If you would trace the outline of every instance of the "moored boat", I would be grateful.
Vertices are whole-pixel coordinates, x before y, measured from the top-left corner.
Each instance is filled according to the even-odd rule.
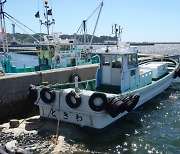
[[[44,118],[49,118],[64,121],[70,123],[76,124],[82,127],[88,127],[99,130],[104,129],[119,119],[156,96],[169,87],[174,79],[175,78],[180,76],[180,72],[178,69],[178,62],[171,59],[153,59],[149,61],[143,61],[142,63],[138,63],[138,51],[136,47],[130,47],[127,43],[122,44],[118,43],[116,47],[107,47],[96,50],[96,54],[98,54],[100,58],[100,64],[96,74],[96,79],[85,81],[78,81],[78,77],[75,77],[75,83],[58,84],[52,85],[30,86],[29,92],[29,98],[39,106],[40,116]]]
[[[73,39],[54,39],[50,41],[47,38],[47,41],[36,46],[36,47],[38,51],[39,62],[39,66],[36,67],[36,70],[45,70],[57,68],[62,68],[76,66],[89,64],[98,63],[99,60],[97,55],[92,55],[92,50],[94,49],[89,50],[89,49],[78,48],[75,44],[75,40]]]
[[[40,19],[39,10],[36,14],[35,17],[39,18],[40,24],[41,25],[46,25],[48,34],[44,36],[44,41],[41,41],[35,40],[39,43],[35,46],[38,52],[38,59],[39,63],[37,66],[33,67],[28,67],[24,65],[24,66],[20,68],[12,65],[11,57],[9,53],[6,33],[5,22],[4,18],[7,17],[8,19],[11,18],[15,19],[14,18],[5,12],[3,10],[3,6],[6,1],[5,0],[2,4],[0,1],[0,6],[2,11],[0,12],[1,20],[2,35],[3,41],[2,39],[3,45],[3,56],[0,61],[2,66],[2,68],[6,74],[23,73],[39,71],[47,70],[57,68],[61,68],[74,66],[91,64],[100,62],[97,55],[92,55],[92,48],[90,48],[90,44],[88,44],[89,48],[85,45],[87,45],[86,36],[86,21],[84,21],[84,41],[83,47],[77,47],[76,40],[74,39],[61,39],[60,35],[57,33],[49,34],[49,29],[51,25],[55,23],[55,20],[50,21],[50,16],[52,16],[52,9],[47,9],[49,8],[48,3],[48,1],[45,1],[45,5],[44,6],[46,11],[44,14],[46,21],[44,22]],[[100,8],[100,12],[103,5],[103,3],[101,3]],[[91,39],[91,44],[94,34],[94,32]],[[98,17],[97,21],[100,18]],[[95,30],[97,25],[96,23]]]

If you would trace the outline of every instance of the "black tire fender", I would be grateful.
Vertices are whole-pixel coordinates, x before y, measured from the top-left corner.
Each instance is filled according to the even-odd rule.
[[[35,90],[35,86],[31,84],[29,87],[28,98],[30,101],[35,102],[37,100],[38,96],[38,93],[36,88]]]
[[[174,74],[174,78],[180,77],[180,67],[177,69],[176,70]]]
[[[66,102],[68,106],[72,108],[76,108],[80,106],[81,104],[81,97],[80,96],[76,96],[78,95],[73,91],[69,92],[66,96]],[[72,100],[72,97],[74,97],[75,101],[76,99],[75,104]]]
[[[49,88],[43,88],[40,92],[40,97],[44,103],[50,104],[51,103],[55,101],[56,97],[55,91]],[[47,92],[50,96],[50,98],[48,98],[47,99],[46,94]]]
[[[116,97],[115,97],[107,104],[105,109],[108,114],[113,118],[114,118],[119,115],[119,114],[124,112],[125,110],[126,112],[126,103],[121,100],[120,98]]]
[[[126,101],[127,110],[126,108],[127,112],[130,112],[134,109],[138,102],[140,98],[140,96],[137,92],[137,94],[135,94],[131,96],[129,101],[127,103]]]
[[[180,67],[176,72],[178,77],[180,77]]]
[[[78,82],[82,81],[81,80],[80,76],[76,73],[74,73],[70,75],[69,80],[70,83],[75,82],[75,78],[77,75],[78,79]]]
[[[178,76],[178,74],[177,69],[174,73],[173,79],[174,78],[175,80]]]
[[[107,98],[105,94],[101,93],[94,93],[90,96],[89,101],[89,107],[94,111],[98,111],[96,112],[104,110],[107,103]],[[100,105],[96,105],[94,101],[97,97],[98,98],[102,99],[102,104]]]

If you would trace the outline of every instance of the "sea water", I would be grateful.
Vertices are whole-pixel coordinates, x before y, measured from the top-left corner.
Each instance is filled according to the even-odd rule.
[[[34,153],[50,153],[53,151],[56,153],[125,153],[136,153],[140,154],[149,153],[155,153],[180,154],[180,83],[173,83],[171,86],[159,95],[146,103],[146,104],[129,114],[119,121],[105,132],[98,134],[91,133],[79,127],[72,124],[64,123],[60,123],[59,132],[59,136],[61,136],[61,146],[55,148],[64,150],[54,150],[54,147],[52,147],[51,139],[52,135],[56,134],[57,121],[46,121],[41,127],[41,129],[37,135],[17,135],[15,136],[11,134],[0,133],[0,143],[8,142],[13,139],[15,139],[19,142],[21,147],[29,150]],[[180,54],[180,45],[157,45],[153,46],[139,46],[138,48],[139,52],[143,53],[166,54]],[[19,55],[12,54],[12,60],[16,60],[13,63],[19,66],[21,65],[21,62],[25,62],[28,66],[35,66],[38,61],[37,56]],[[47,125],[51,127],[51,129],[45,129]]]

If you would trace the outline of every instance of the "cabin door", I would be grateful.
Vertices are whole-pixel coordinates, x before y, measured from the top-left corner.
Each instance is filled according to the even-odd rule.
[[[111,84],[111,62],[110,64],[111,60],[111,57],[109,56],[103,56],[102,59],[103,57],[102,71],[102,84]]]
[[[121,82],[122,67],[122,56],[118,56],[114,55],[112,57],[112,69],[111,73],[112,85],[119,86],[120,86]]]

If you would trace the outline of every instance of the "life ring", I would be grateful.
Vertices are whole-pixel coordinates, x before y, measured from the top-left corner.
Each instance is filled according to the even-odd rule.
[[[119,114],[124,112],[125,110],[126,112],[126,103],[124,102],[119,98],[116,97],[114,98],[108,103],[107,104],[105,108],[106,112],[113,118],[114,118],[119,115]]]
[[[82,81],[81,80],[80,76],[76,73],[74,73],[70,75],[69,80],[70,83],[75,82],[75,78],[77,75],[78,79],[78,82]]]
[[[35,89],[35,86],[31,84],[29,87],[28,98],[30,101],[35,102],[37,100],[38,96],[37,89]]]
[[[43,88],[40,92],[40,96],[42,100],[42,101],[48,104],[49,104],[55,101],[56,95],[55,96],[55,91],[49,88]],[[47,98],[46,94],[48,93],[50,96],[50,98]]]
[[[80,106],[81,104],[81,97],[80,96],[76,96],[78,95],[73,91],[72,91],[66,95],[66,102],[68,106],[72,108],[76,108]],[[73,102],[72,97],[75,99],[75,102]]]
[[[101,93],[94,93],[90,96],[89,101],[89,107],[94,111],[100,111],[104,110],[107,103],[107,98],[105,94]],[[100,105],[96,105],[94,100],[97,98],[99,98],[103,101],[102,102]]]
[[[137,92],[137,94],[135,94],[131,96],[129,101],[127,103],[126,101],[126,105],[127,109],[126,107],[127,112],[130,112],[134,109],[138,102],[140,98],[140,96]]]

